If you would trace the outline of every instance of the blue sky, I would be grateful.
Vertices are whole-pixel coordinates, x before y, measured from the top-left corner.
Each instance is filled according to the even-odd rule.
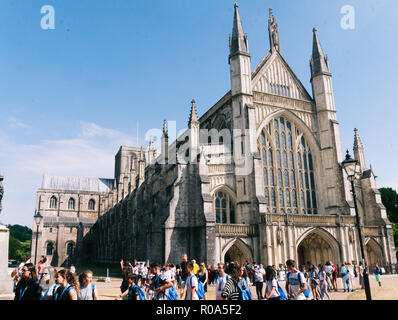
[[[113,177],[113,158],[121,144],[136,145],[138,128],[138,145],[147,146],[144,136],[146,131],[153,128],[161,128],[163,120],[176,121],[178,130],[187,125],[191,98],[195,98],[200,116],[229,90],[228,37],[232,30],[234,0],[188,0],[114,1],[40,0],[21,1],[1,0],[0,7],[0,171],[5,177],[5,195],[0,219],[3,223],[31,225],[35,207],[36,192],[44,172],[52,174]],[[272,8],[279,26],[282,54],[311,94],[309,61],[312,48],[312,27],[317,27],[322,46],[328,56],[333,79],[337,112],[344,149],[352,149],[354,127],[358,128],[365,149],[367,164],[371,164],[378,178],[378,186],[390,186],[398,189],[398,172],[395,164],[398,154],[396,121],[398,117],[395,79],[398,68],[397,20],[398,2],[393,0],[374,1],[370,0],[333,1],[307,0],[298,1],[254,0],[241,0],[239,4],[243,27],[248,36],[253,69],[269,49],[267,28],[268,8]],[[52,5],[55,10],[55,30],[43,30],[40,26],[42,15],[39,10],[45,5]],[[343,30],[339,22],[343,16],[339,11],[346,4],[355,8],[355,30]]]

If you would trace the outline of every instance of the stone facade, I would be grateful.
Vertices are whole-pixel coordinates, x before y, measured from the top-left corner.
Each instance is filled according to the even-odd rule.
[[[235,10],[229,57],[231,84],[231,90],[201,117],[197,117],[195,101],[191,101],[191,110],[187,131],[169,146],[167,126],[164,122],[160,156],[156,154],[151,144],[147,150],[122,147],[116,157],[114,189],[101,196],[102,209],[98,210],[98,218],[89,231],[80,223],[77,231],[78,257],[82,263],[117,263],[122,258],[133,258],[140,260],[179,262],[183,253],[196,260],[212,264],[222,261],[261,261],[264,265],[283,264],[288,258],[303,263],[309,260],[317,264],[331,260],[338,265],[346,261],[359,263],[360,253],[354,206],[349,184],[341,165],[343,158],[332,85],[332,77],[327,59],[322,50],[316,29],[313,30],[313,51],[311,59],[311,73],[312,95],[310,95],[282,56],[277,23],[271,9],[269,22],[270,50],[252,71],[247,37],[244,33],[237,4]],[[363,225],[363,231],[369,265],[377,262],[383,265],[396,264],[392,229],[375,183],[373,171],[366,167],[363,147],[356,129],[354,137],[354,154],[361,164],[361,177],[356,182],[359,212]]]

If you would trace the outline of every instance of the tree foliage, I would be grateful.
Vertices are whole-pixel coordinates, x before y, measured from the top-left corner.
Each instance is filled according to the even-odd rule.
[[[385,207],[386,207],[387,215],[388,218],[392,223],[395,246],[398,248],[398,194],[395,189],[389,188],[380,188],[379,190],[381,194],[382,201]]]
[[[9,243],[9,259],[22,260],[29,256],[30,256],[31,244],[32,230],[26,226],[14,225],[7,225],[10,232]]]

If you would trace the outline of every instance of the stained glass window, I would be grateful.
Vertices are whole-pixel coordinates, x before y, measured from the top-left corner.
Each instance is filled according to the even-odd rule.
[[[270,122],[263,130],[259,139],[259,146],[263,160],[263,168],[265,195],[265,200],[270,212],[281,213],[291,213],[315,214],[319,211],[317,209],[316,186],[314,167],[314,161],[310,147],[307,142],[301,131],[291,122],[281,117]]]

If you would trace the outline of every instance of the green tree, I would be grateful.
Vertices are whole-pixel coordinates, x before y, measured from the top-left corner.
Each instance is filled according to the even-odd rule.
[[[381,194],[382,201],[384,205],[386,208],[388,219],[392,222],[397,224],[398,222],[398,194],[395,189],[389,188],[380,188],[379,190]]]
[[[32,231],[31,229],[25,226],[15,225],[7,225],[10,232],[9,243],[9,258],[11,259],[22,260],[27,257],[30,256]]]

